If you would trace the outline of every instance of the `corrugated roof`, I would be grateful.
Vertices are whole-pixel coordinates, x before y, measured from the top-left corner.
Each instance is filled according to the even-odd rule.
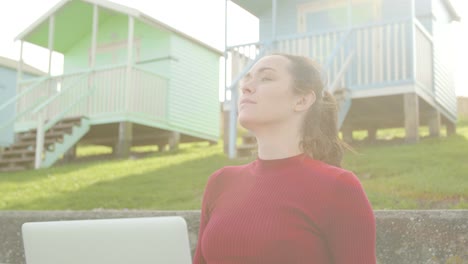
[[[4,57],[0,56],[0,66],[1,66],[15,70],[19,69],[18,68],[18,61],[14,60]],[[46,73],[30,65],[23,63],[22,68],[22,70],[23,72],[38,76],[43,76],[47,75]]]

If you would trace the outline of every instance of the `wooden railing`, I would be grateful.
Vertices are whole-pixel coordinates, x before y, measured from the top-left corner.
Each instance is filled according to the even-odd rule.
[[[121,66],[110,67],[98,70],[90,74],[89,79],[89,84],[94,83],[96,90],[93,96],[87,104],[83,105],[84,109],[79,109],[82,113],[86,113],[87,116],[91,118],[117,113],[125,112],[126,108],[126,101],[128,98],[126,91],[127,69],[125,65],[119,65]]]
[[[41,105],[41,113],[44,120],[52,119],[60,113],[65,108],[94,88],[93,95],[70,111],[66,116],[86,116],[90,118],[125,112],[135,112],[145,114],[156,119],[166,119],[168,79],[136,67],[132,68],[130,76],[127,76],[127,68],[123,65],[94,70],[52,77],[42,82],[25,96],[18,99],[17,107],[18,113],[27,112],[16,122],[35,122],[37,115],[33,110],[37,105]],[[20,91],[30,89],[27,83],[19,86]],[[129,90],[125,87],[127,78],[131,78]],[[64,90],[68,91],[63,94]],[[52,100],[57,97],[61,98]]]
[[[151,119],[162,120],[167,120],[168,108],[168,90],[169,80],[152,72],[145,70],[141,68],[135,67],[131,75],[132,81],[132,87],[130,92],[131,96],[130,95],[129,111],[135,113],[142,113],[151,118]]]
[[[411,46],[410,27],[409,21],[403,21],[401,22],[387,23],[369,27],[355,28],[355,34],[356,60],[354,78],[350,86],[367,86],[391,84],[396,82],[407,81],[412,78],[410,70],[411,56],[408,52]]]
[[[421,85],[423,89],[427,91],[431,94],[434,92],[434,80],[433,65],[434,67],[433,56],[434,53],[433,48],[433,43],[432,38],[428,32],[424,28],[420,23],[416,22],[414,26],[415,28],[415,41],[416,63],[416,75],[415,77],[418,84]]]
[[[409,82],[416,79],[427,87],[431,87],[432,77],[430,66],[432,58],[430,52],[432,42],[424,32],[421,25],[413,25],[409,19],[362,26],[352,27],[352,29],[329,32],[288,36],[279,37],[271,46],[270,52],[281,52],[311,57],[324,67],[328,64],[326,60],[332,56],[333,60],[326,70],[330,81],[334,80],[345,60],[351,52],[355,52],[355,58],[351,63],[345,77],[340,85],[352,89],[370,88],[391,85],[397,85],[403,82]],[[252,43],[244,45],[240,45],[228,48],[228,53],[233,54],[231,67],[233,76],[242,71],[244,65],[253,59],[265,44],[261,43]],[[411,51],[412,43],[412,26],[416,28],[416,61],[413,62]],[[419,64],[418,77],[412,75],[412,63]],[[335,49],[346,35],[350,34],[345,45],[341,45],[337,52]],[[335,54],[331,56],[334,50]]]

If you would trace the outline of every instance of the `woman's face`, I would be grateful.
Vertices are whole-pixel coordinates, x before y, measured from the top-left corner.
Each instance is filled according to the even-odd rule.
[[[291,86],[292,82],[292,77],[289,72],[288,68],[290,61],[285,57],[278,55],[272,55],[260,59],[252,68],[242,81],[240,86],[242,95],[240,97],[238,104],[239,121],[242,126],[248,129],[254,130],[258,127],[285,122],[294,114],[295,103],[298,97],[294,94]]]

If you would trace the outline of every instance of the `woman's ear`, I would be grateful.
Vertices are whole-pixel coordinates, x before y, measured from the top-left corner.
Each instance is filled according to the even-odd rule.
[[[296,102],[294,109],[297,112],[301,112],[306,111],[314,104],[316,100],[316,96],[314,92],[312,92],[307,94],[299,96],[297,101]]]

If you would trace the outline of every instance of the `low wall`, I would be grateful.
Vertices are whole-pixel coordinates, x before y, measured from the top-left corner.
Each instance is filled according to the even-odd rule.
[[[389,211],[380,211],[375,211],[377,227],[377,258],[379,264],[468,264],[468,210]],[[189,238],[192,249],[192,255],[197,241],[199,221],[199,211],[143,211],[125,210],[119,211],[98,210],[94,211],[0,211],[0,263],[17,264],[24,263],[23,247],[21,237],[21,225],[26,222],[63,220],[86,219],[124,218],[179,215],[186,219],[189,231]]]

